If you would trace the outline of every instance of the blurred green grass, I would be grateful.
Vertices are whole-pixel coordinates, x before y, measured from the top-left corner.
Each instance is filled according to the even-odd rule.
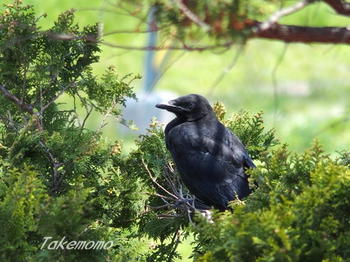
[[[214,82],[233,60],[237,51],[237,46],[221,55],[210,52],[187,52],[164,75],[158,83],[157,90],[170,90],[182,95],[189,93],[200,93],[207,96],[212,101],[223,101],[229,112],[244,110],[254,112],[261,111],[265,113],[266,125],[275,129],[282,142],[288,143],[293,150],[300,151],[308,147],[315,138],[319,139],[327,151],[343,150],[349,148],[349,122],[347,116],[349,109],[349,87],[348,74],[350,62],[350,49],[345,45],[295,44],[285,44],[277,41],[261,40],[251,40],[241,53],[237,62],[216,87],[212,88]],[[114,30],[133,30],[138,23],[137,19],[123,14],[112,5],[113,1],[98,0],[84,1],[53,0],[49,1],[24,0],[25,3],[33,4],[38,15],[46,13],[48,18],[41,20],[40,24],[43,29],[48,29],[61,11],[73,8],[77,9],[76,20],[81,26],[97,22],[103,22],[104,32],[110,32]],[[101,61],[94,65],[95,72],[100,75],[108,65],[114,65],[121,75],[129,73],[142,74],[143,57],[144,53],[140,51],[128,51],[102,46]],[[297,24],[306,23],[310,25],[347,26],[348,18],[337,16],[324,4],[314,4],[297,14],[284,18],[285,23]],[[144,45],[146,36],[141,34],[115,34],[105,38],[110,42],[124,45],[139,46]],[[110,125],[106,127],[104,133],[107,139],[113,140],[119,138],[116,121],[111,121]],[[96,113],[87,125],[92,128],[99,126],[100,116]],[[129,148],[137,134],[123,137],[126,148]],[[172,56],[174,60],[182,51],[175,51]],[[143,81],[137,81],[136,89],[141,87]],[[7,0],[3,3],[12,2]]]

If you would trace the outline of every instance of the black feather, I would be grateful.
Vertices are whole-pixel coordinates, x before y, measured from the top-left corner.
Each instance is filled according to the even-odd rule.
[[[165,109],[176,114],[176,118],[168,124],[165,130],[166,145],[172,156],[183,181],[190,191],[205,204],[222,210],[227,209],[228,203],[237,197],[241,199],[249,195],[251,192],[248,185],[248,177],[245,172],[245,168],[254,168],[255,166],[253,162],[241,141],[228,129],[223,124],[218,121],[208,101],[203,97],[199,95],[187,95],[171,101],[170,100],[169,105],[157,105],[158,108]]]

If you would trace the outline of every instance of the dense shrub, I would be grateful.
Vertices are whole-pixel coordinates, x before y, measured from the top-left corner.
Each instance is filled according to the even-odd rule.
[[[118,194],[123,190],[119,170],[112,165],[117,144],[108,144],[101,137],[100,131],[89,130],[84,126],[92,110],[105,114],[114,114],[117,118],[120,113],[120,106],[124,104],[127,97],[134,97],[130,83],[135,77],[131,76],[119,77],[113,68],[108,68],[102,77],[98,77],[93,74],[91,65],[98,61],[98,43],[97,26],[88,26],[81,30],[74,22],[74,11],[70,10],[60,15],[53,27],[44,32],[36,25],[39,18],[35,17],[32,7],[24,5],[18,0],[4,7],[0,16],[0,188],[0,261],[104,261],[108,259],[115,261],[123,258],[125,253],[130,259],[135,255],[126,250],[127,245],[119,246],[125,234],[132,234],[133,230],[124,231],[114,225],[114,211],[118,214],[118,206],[123,204],[123,199],[118,199]],[[100,240],[115,242],[113,248],[108,250],[56,250],[40,249],[45,237],[52,237],[52,240],[61,240],[63,236],[69,241]],[[86,116],[78,114],[78,108],[86,109]],[[136,239],[130,242],[134,248],[141,243]],[[72,102],[63,106],[62,98]],[[139,247],[136,256],[141,252]]]
[[[251,186],[256,190],[244,201],[235,200],[232,204],[233,212],[228,211],[214,214],[212,220],[198,216],[191,224],[178,205],[166,205],[165,209],[157,208],[142,219],[141,224],[150,223],[142,230],[150,236],[157,237],[162,241],[167,236],[180,242],[191,232],[195,235],[193,256],[199,261],[346,261],[350,256],[349,252],[350,220],[347,215],[350,207],[350,184],[349,153],[342,153],[335,157],[331,157],[323,151],[317,140],[306,152],[298,154],[289,152],[287,145],[280,144],[276,139],[272,130],[264,131],[262,114],[251,115],[243,111],[226,118],[223,105],[217,103],[214,108],[219,118],[240,137],[246,145],[258,167],[250,172]],[[150,134],[140,139],[139,149],[131,154],[129,161],[137,161],[132,165],[141,166],[141,162],[147,162],[148,168],[166,190],[155,184],[156,192],[165,196],[167,191],[177,194],[167,182],[165,167],[172,165],[163,143],[163,134],[160,129],[153,128]],[[168,240],[159,246],[152,258],[163,262],[172,251]],[[150,206],[160,205],[158,198],[148,200]],[[135,170],[135,176],[141,172]],[[178,242],[172,241],[173,245]]]
[[[349,153],[344,152],[335,159],[323,152],[321,146],[316,143],[302,155],[289,152],[287,146],[279,144],[272,130],[265,130],[261,112],[254,115],[244,112],[227,117],[224,106],[218,103],[213,106],[219,118],[240,137],[255,161],[257,168],[249,172],[254,193],[245,200],[232,202],[233,212],[214,212],[212,219],[203,216],[191,203],[191,196],[179,179],[176,169],[165,147],[162,128],[156,120],[151,123],[148,134],[140,137],[136,142],[137,148],[127,155],[122,154],[119,140],[111,143],[102,138],[100,130],[88,130],[84,125],[93,111],[120,117],[120,109],[127,97],[134,97],[130,84],[133,76],[119,77],[112,67],[101,77],[94,76],[90,65],[98,61],[98,41],[97,26],[90,26],[80,30],[73,20],[74,12],[68,11],[61,15],[51,29],[43,31],[36,26],[37,20],[31,7],[17,2],[4,8],[0,17],[0,261],[172,261],[179,257],[177,246],[190,235],[194,236],[193,257],[200,261],[339,261],[349,260],[349,228],[350,188]],[[56,250],[40,249],[44,239],[47,235],[54,239],[113,241],[113,248],[106,250]],[[78,115],[78,108],[86,109],[86,115]],[[63,98],[70,102],[63,107],[60,102]]]

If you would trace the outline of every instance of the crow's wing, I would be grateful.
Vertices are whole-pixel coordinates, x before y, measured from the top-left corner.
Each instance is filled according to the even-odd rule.
[[[199,145],[198,149],[201,151],[210,153],[211,155],[221,161],[227,161],[234,165],[237,168],[244,166],[245,156],[245,152],[239,147],[230,147],[226,144],[219,141],[216,141],[210,137],[204,136],[200,138],[197,138],[197,144]]]
[[[248,185],[247,177],[244,172],[244,168],[241,163],[239,166],[238,163],[233,164],[232,161],[236,161],[232,157],[230,158],[225,154],[225,150],[222,150],[221,153],[217,152],[212,153],[207,150],[201,150],[203,151],[198,151],[194,154],[189,154],[186,158],[186,164],[180,160],[177,166],[179,170],[184,183],[195,196],[202,200],[207,204],[222,210],[226,208],[229,201],[233,200],[237,197],[241,199],[249,195],[251,192]],[[206,143],[208,150],[212,146],[210,140],[205,141],[210,143]]]
[[[224,128],[222,131],[214,134],[222,134],[215,136],[206,134],[198,127],[190,125],[185,125],[171,129],[167,134],[167,145],[169,150],[172,154],[183,181],[192,193],[209,205],[212,205],[220,209],[226,209],[228,201],[235,199],[236,194],[240,199],[250,194],[250,191],[244,169],[247,165],[247,159],[250,159],[244,147],[237,137],[237,142],[232,137],[226,138],[227,134]],[[225,141],[227,140],[231,141],[231,145]],[[233,136],[229,132],[228,136]]]
[[[239,176],[236,176],[230,179],[225,180],[220,183],[212,183],[212,181],[204,180],[205,179],[200,180],[190,179],[190,177],[184,176],[183,181],[193,195],[194,195],[198,198],[204,203],[209,206],[213,206],[218,209],[222,210],[226,209],[229,202],[237,198],[241,199],[249,195],[252,192],[249,188],[248,183],[245,179]]]
[[[241,155],[242,153],[243,159],[243,163],[244,167],[249,168],[254,168],[256,167],[248,153],[245,147],[238,137],[232,132],[227,128],[225,128],[225,134],[224,139],[225,137],[225,142],[231,150],[235,150],[240,152]]]
[[[167,133],[166,140],[167,148],[173,153],[175,153],[174,157],[182,157],[191,151],[204,152],[204,153],[208,152],[215,158],[221,161],[227,161],[236,167],[255,167],[245,148],[239,139],[230,131],[220,124],[219,128],[223,132],[217,132],[213,135],[204,134],[204,132],[199,132],[200,128],[190,125],[183,125],[173,128]],[[216,133],[220,133],[220,137],[216,137]]]

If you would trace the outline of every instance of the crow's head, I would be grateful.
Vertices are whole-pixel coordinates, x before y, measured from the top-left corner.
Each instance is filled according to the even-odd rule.
[[[169,100],[168,104],[157,104],[156,107],[161,109],[165,109],[170,112],[174,113],[177,117],[186,119],[188,121],[194,121],[199,119],[205,116],[213,111],[207,99],[200,95],[194,94],[183,96],[173,100]]]

